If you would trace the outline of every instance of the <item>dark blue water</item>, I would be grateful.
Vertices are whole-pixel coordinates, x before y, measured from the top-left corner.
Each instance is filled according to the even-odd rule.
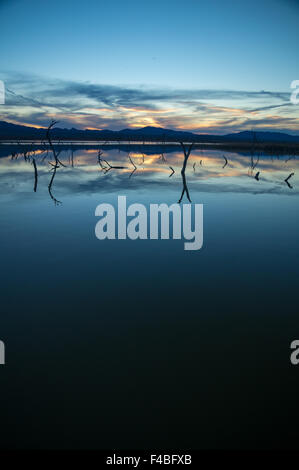
[[[152,149],[131,151],[130,156],[137,168],[135,173],[126,151],[105,148],[103,157],[112,165],[124,165],[126,169],[102,170],[97,161],[97,149],[75,149],[72,163],[70,149],[62,151],[59,158],[67,166],[58,168],[49,194],[51,158],[41,151],[35,153],[38,174],[37,191],[33,191],[35,182],[32,158],[25,161],[22,155],[12,159],[3,149],[0,161],[1,183],[1,301],[0,338],[6,344],[6,365],[0,368],[0,397],[1,447],[18,448],[281,448],[298,447],[298,402],[299,368],[290,364],[290,342],[299,338],[298,299],[299,199],[298,160],[285,157],[261,156],[254,169],[249,154],[225,153],[229,163],[224,167],[223,151],[195,150],[188,160],[186,178],[192,202],[204,205],[204,244],[200,251],[183,251],[183,240],[98,240],[95,236],[95,207],[102,202],[116,204],[118,194],[127,196],[128,203],[177,203],[182,191],[181,169],[183,157],[179,147],[162,155]],[[291,172],[295,173],[287,186],[284,180]],[[253,177],[260,171],[259,181]]]

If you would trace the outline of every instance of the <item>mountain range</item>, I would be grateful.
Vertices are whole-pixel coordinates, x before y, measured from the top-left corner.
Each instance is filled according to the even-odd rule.
[[[191,132],[174,130],[164,128],[147,126],[139,129],[124,129],[119,131],[105,130],[94,130],[88,129],[82,130],[74,128],[69,129],[56,127],[51,130],[51,135],[53,140],[106,141],[144,141],[161,142],[165,141],[169,142],[180,141],[196,142],[201,143],[208,142],[212,143],[231,142],[250,142],[295,143],[299,143],[299,134],[298,136],[280,132],[256,131],[245,131],[224,135],[196,134]],[[46,136],[46,129],[13,124],[4,121],[0,121],[0,140],[44,140]]]

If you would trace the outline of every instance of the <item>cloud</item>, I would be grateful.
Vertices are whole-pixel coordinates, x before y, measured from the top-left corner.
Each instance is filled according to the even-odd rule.
[[[95,128],[101,129],[108,128],[116,130],[126,127],[139,127],[150,125],[190,130],[197,132],[212,132],[223,133],[246,129],[250,126],[273,126],[295,132],[299,127],[299,107],[290,104],[290,93],[278,91],[221,90],[205,89],[176,89],[139,86],[131,87],[118,86],[44,78],[34,75],[7,72],[0,77],[6,84],[6,105],[0,109],[3,118],[14,122],[45,126],[54,118],[64,127]],[[274,110],[276,119],[271,116]]]

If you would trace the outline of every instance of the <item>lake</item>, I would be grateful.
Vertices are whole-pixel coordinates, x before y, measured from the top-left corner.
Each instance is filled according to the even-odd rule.
[[[290,363],[290,343],[299,337],[298,299],[299,165],[295,157],[231,152],[203,147],[193,149],[188,161],[185,176],[192,203],[203,204],[203,247],[196,251],[184,251],[182,240],[98,240],[95,235],[97,204],[109,203],[115,206],[119,195],[125,195],[129,204],[178,203],[183,189],[181,170],[184,156],[179,145],[103,145],[99,163],[97,145],[56,145],[61,163],[55,169],[53,155],[42,146],[0,145],[1,248],[1,301],[0,339],[6,344],[6,362],[1,371],[1,446],[8,448],[130,448],[199,449],[222,448],[297,448],[299,367]],[[188,203],[185,192],[181,204]]]

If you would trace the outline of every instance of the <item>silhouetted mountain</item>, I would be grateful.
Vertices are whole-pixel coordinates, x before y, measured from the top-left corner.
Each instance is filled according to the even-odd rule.
[[[279,132],[245,131],[221,136],[208,134],[195,134],[191,132],[174,130],[149,126],[139,129],[124,129],[120,131],[104,130],[91,130],[89,129],[81,130],[74,128],[69,129],[56,127],[51,130],[51,135],[54,140],[105,141],[127,141],[125,140],[161,142],[188,141],[202,143],[206,142],[215,143],[240,142],[284,142],[291,143],[299,142],[299,136],[295,136]],[[0,140],[44,140],[46,137],[46,129],[12,124],[4,121],[0,121]]]
[[[124,129],[117,132],[122,136],[130,136],[133,138],[137,136],[138,138],[143,137],[152,139],[154,137],[160,140],[164,140],[169,138],[173,138],[174,140],[183,139],[188,139],[193,140],[201,136],[199,136],[193,133],[185,131],[176,131],[169,129],[162,128],[156,127],[148,126],[143,128],[137,129]]]
[[[299,136],[290,135],[285,133],[280,132],[264,131],[242,131],[240,132],[226,135],[225,138],[231,141],[245,141],[247,142],[255,140],[257,142],[299,142]]]

